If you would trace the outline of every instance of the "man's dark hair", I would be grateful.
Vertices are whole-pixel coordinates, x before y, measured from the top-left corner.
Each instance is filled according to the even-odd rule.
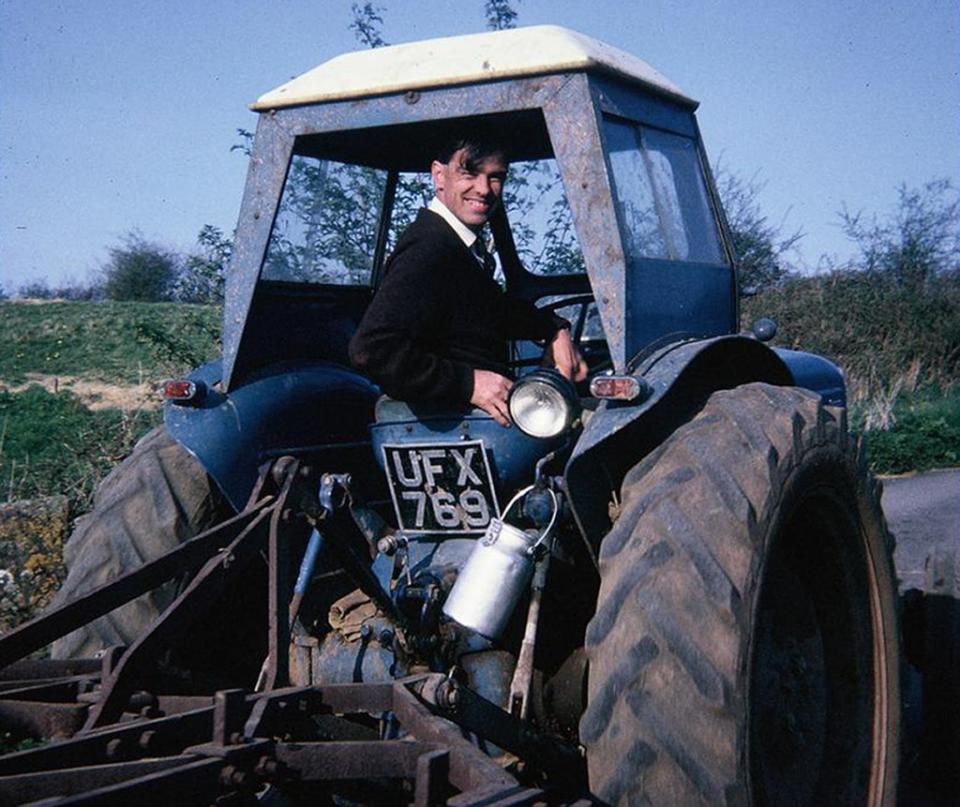
[[[452,137],[443,142],[435,154],[434,159],[447,165],[457,151],[464,149],[462,165],[467,171],[474,171],[480,162],[490,156],[496,154],[506,156],[506,152],[502,145],[490,138],[469,135]]]

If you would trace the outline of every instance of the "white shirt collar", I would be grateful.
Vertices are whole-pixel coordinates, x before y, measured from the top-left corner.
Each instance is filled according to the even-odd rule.
[[[451,227],[468,248],[472,248],[478,236],[449,210],[446,205],[435,196],[428,205],[428,209],[441,216]]]

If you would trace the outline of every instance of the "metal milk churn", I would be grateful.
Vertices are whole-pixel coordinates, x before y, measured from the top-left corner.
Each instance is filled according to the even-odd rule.
[[[443,613],[461,625],[473,630],[490,639],[499,638],[519,599],[530,583],[537,557],[556,520],[558,507],[556,494],[548,488],[553,504],[553,511],[548,525],[539,536],[535,531],[525,531],[506,523],[505,519],[514,504],[534,488],[533,484],[518,492],[508,504],[501,519],[492,519],[483,536],[479,539],[450,592],[443,607]]]

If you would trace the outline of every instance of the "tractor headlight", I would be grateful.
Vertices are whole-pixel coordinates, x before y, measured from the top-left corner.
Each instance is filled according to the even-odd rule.
[[[511,419],[526,434],[541,438],[549,438],[561,434],[572,426],[580,415],[580,404],[574,385],[557,371],[550,369],[539,369],[518,380],[512,388],[508,402]]]

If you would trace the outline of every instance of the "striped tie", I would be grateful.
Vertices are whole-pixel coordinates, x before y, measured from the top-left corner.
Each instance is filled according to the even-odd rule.
[[[485,274],[492,279],[496,270],[496,260],[487,249],[482,238],[478,237],[474,242],[472,247],[472,251],[480,264]]]

